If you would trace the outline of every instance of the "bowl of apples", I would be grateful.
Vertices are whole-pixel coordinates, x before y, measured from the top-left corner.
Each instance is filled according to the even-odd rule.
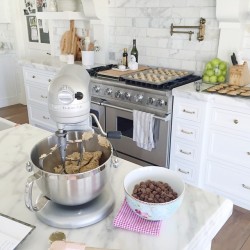
[[[215,58],[210,61],[206,63],[202,78],[203,82],[211,84],[224,83],[226,79],[227,71],[227,63],[223,61],[218,58]]]

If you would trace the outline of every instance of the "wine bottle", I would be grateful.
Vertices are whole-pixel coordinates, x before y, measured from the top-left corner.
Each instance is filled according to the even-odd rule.
[[[138,62],[138,51],[136,45],[136,39],[133,39],[133,46],[131,51],[131,55],[134,55],[136,59],[137,64]]]
[[[124,48],[123,57],[122,62],[123,64],[127,69],[128,65],[128,55],[127,50],[128,49]]]

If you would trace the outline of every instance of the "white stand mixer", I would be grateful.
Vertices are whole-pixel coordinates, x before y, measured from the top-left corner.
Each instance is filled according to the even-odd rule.
[[[79,142],[78,134],[87,131],[92,131],[91,122],[93,117],[103,135],[108,136],[101,127],[97,118],[94,114],[90,114],[90,89],[89,85],[90,79],[89,75],[82,65],[65,65],[60,71],[49,87],[48,104],[51,117],[57,124],[58,130],[55,134],[50,137],[46,138],[35,146],[32,150],[31,155],[31,161],[27,163],[26,168],[29,172],[33,171],[35,173],[27,179],[25,191],[25,202],[27,207],[32,211],[36,212],[37,217],[46,224],[60,228],[75,228],[84,227],[95,223],[105,218],[113,210],[114,204],[114,195],[109,183],[109,169],[112,164],[112,157],[113,150],[111,144],[108,150],[104,149],[105,160],[98,168],[87,172],[75,174],[56,174],[48,170],[50,166],[50,162],[60,158],[64,168],[67,155],[67,148],[69,145],[69,140],[68,136],[75,136],[76,148],[80,148],[81,154],[84,150],[83,142]],[[34,181],[43,192],[34,205],[32,201],[32,189]],[[118,132],[111,132],[109,137],[116,138],[120,138],[121,134]],[[40,160],[41,151],[46,154],[45,158],[45,162]],[[56,142],[56,150],[48,152]],[[90,197],[86,202],[82,199],[85,195]],[[90,148],[96,150],[93,142]]]

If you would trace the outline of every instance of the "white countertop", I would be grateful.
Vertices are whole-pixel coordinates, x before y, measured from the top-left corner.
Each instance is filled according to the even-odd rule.
[[[37,69],[50,71],[55,72],[57,72],[62,67],[67,64],[65,62],[61,62],[59,58],[60,57],[57,57],[49,55],[43,55],[41,56],[31,56],[19,59],[18,62],[20,65]]]
[[[156,249],[161,250],[166,249],[173,250],[190,249],[194,250],[209,249],[212,239],[230,216],[232,212],[233,205],[231,201],[194,187],[187,185],[184,199],[181,207],[172,218],[162,224],[160,236],[149,236],[112,227],[113,220],[119,209],[124,198],[123,185],[124,176],[130,171],[141,166],[139,166],[121,159],[119,168],[112,168],[111,185],[115,192],[115,207],[113,212],[107,218],[96,224],[85,228],[68,230],[49,227],[38,220],[35,214],[31,212],[25,207],[24,198],[24,189],[27,178],[32,174],[26,171],[25,165],[29,158],[29,153],[31,149],[37,142],[51,133],[37,128],[27,124],[0,131],[0,157],[1,161],[0,174],[0,201],[1,199],[0,213],[6,214],[36,226],[36,228],[17,249],[23,250],[43,250],[49,247],[48,239],[51,233],[57,231],[63,231],[69,241],[86,242],[87,246],[104,248],[127,250],[149,250]]]

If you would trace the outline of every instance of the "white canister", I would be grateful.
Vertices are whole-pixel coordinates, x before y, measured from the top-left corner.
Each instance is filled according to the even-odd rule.
[[[94,51],[82,51],[82,64],[86,66],[89,66],[94,65]]]

